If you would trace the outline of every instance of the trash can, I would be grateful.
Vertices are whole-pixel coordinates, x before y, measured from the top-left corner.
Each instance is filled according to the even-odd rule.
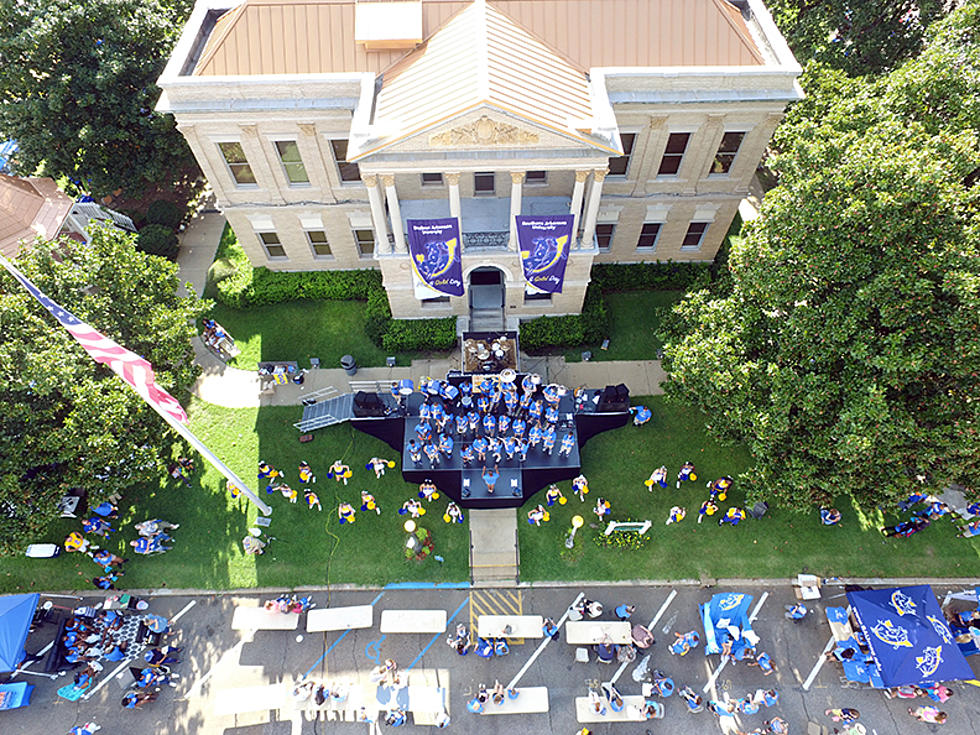
[[[341,366],[345,371],[347,375],[351,376],[355,375],[357,371],[357,367],[355,359],[350,355],[344,355],[340,361]]]

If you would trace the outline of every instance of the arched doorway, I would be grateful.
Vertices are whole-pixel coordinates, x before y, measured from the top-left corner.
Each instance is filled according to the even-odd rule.
[[[470,331],[483,331],[502,330],[504,326],[505,283],[504,274],[500,269],[493,267],[479,267],[470,272],[468,289],[470,310]]]

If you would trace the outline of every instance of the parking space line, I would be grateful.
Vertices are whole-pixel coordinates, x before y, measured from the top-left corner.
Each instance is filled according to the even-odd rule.
[[[528,659],[520,670],[508,684],[507,689],[515,688],[517,683],[552,639],[546,635],[535,651]],[[579,603],[584,597],[584,593],[580,593],[568,607],[565,612],[555,624],[560,630],[568,618],[570,609]]]
[[[702,691],[703,693],[707,693],[714,685],[720,672],[728,665],[729,658],[725,658],[710,676]],[[767,590],[760,598],[756,606],[753,610],[748,619],[750,623],[755,621],[762,606],[769,596],[769,592]]]
[[[834,646],[836,639],[832,636],[831,636],[817,661],[811,670],[808,676],[801,686],[804,691],[808,691],[823,665],[828,660],[826,655]]]
[[[413,661],[404,671],[409,671],[416,665],[426,652],[444,633],[436,633]],[[469,599],[465,599],[459,606],[447,622],[447,632],[449,627],[463,608],[465,606],[469,603]]]
[[[666,611],[677,595],[677,591],[672,589],[670,593],[656,614],[647,627],[651,629],[655,627]],[[631,661],[625,661],[620,666],[608,683],[615,684]]]

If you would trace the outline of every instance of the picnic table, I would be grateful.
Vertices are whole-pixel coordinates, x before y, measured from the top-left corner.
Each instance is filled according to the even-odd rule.
[[[625,645],[631,643],[631,624],[627,621],[603,621],[591,620],[589,621],[569,621],[565,625],[567,643],[574,645],[596,645],[608,640],[616,644]]]
[[[479,636],[485,638],[496,638],[500,637],[513,638],[543,638],[543,618],[539,615],[479,615],[477,625]],[[509,632],[504,631],[509,627]]]
[[[548,687],[526,687],[517,689],[518,696],[514,699],[507,695],[501,705],[494,704],[492,700],[487,700],[481,715],[526,714],[537,713],[544,713],[549,711]]]
[[[381,616],[380,633],[440,633],[445,632],[447,625],[447,614],[445,610],[422,610],[400,609],[383,610]]]
[[[233,613],[232,630],[297,630],[300,615],[296,613],[283,613],[276,610],[268,610],[263,607],[248,608],[244,607],[237,607]]]
[[[307,613],[307,629],[308,633],[368,628],[373,627],[373,605],[359,605],[353,606],[313,609]]]
[[[582,723],[596,723],[622,721],[646,721],[642,711],[645,703],[645,698],[641,695],[625,695],[622,698],[625,705],[620,712],[615,711],[606,703],[606,715],[601,715],[593,710],[588,697],[576,697],[575,702],[577,722]]]

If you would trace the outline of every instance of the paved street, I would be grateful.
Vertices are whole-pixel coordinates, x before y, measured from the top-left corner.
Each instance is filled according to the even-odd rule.
[[[836,664],[827,662],[814,675],[808,692],[802,690],[831,635],[821,613],[795,625],[783,618],[783,606],[795,599],[788,586],[736,590],[753,594],[754,629],[761,637],[759,648],[772,654],[777,673],[767,678],[756,668],[728,665],[717,671],[718,656],[705,657],[700,648],[681,658],[666,650],[674,631],[702,630],[696,606],[724,588],[603,586],[598,588],[466,589],[388,589],[377,591],[321,591],[313,594],[318,608],[374,604],[372,629],[306,634],[304,615],[297,631],[238,632],[230,629],[235,606],[257,606],[270,595],[163,597],[152,600],[151,611],[180,618],[176,624],[186,660],[175,668],[182,679],[141,711],[123,711],[118,703],[131,678],[124,666],[117,680],[108,666],[93,697],[73,704],[56,696],[55,690],[69,682],[68,676],[52,681],[32,675],[28,680],[37,686],[30,708],[3,713],[3,732],[44,735],[66,732],[72,725],[93,719],[103,725],[105,733],[222,733],[226,735],[310,735],[324,731],[325,721],[317,723],[288,708],[271,712],[260,696],[272,684],[294,681],[306,674],[329,681],[354,681],[386,658],[394,658],[411,684],[446,690],[452,731],[467,733],[575,733],[581,726],[576,720],[574,700],[602,681],[615,680],[622,695],[640,694],[640,685],[631,675],[643,657],[628,665],[574,662],[575,647],[565,642],[535,639],[515,643],[506,657],[483,659],[472,653],[460,658],[445,642],[445,634],[379,633],[381,611],[400,609],[444,609],[451,631],[459,621],[471,627],[479,614],[541,614],[558,619],[581,592],[606,605],[602,619],[613,620],[612,608],[624,601],[637,605],[632,622],[650,623],[658,641],[651,649],[650,668],[661,668],[680,686],[688,683],[700,692],[711,681],[706,698],[738,698],[759,688],[777,687],[781,703],[754,716],[740,716],[738,728],[748,732],[776,713],[791,723],[793,732],[805,733],[808,721],[831,726],[823,711],[829,707],[856,707],[869,733],[919,733],[935,727],[918,723],[907,716],[908,700],[887,701],[881,693],[842,687]],[[550,711],[545,714],[478,716],[466,711],[466,702],[481,684],[511,683],[519,687],[547,687]],[[721,731],[715,716],[707,712],[690,716],[677,695],[665,700],[666,720],[643,723],[604,723],[592,726],[594,734],[668,732],[681,735]],[[975,733],[980,709],[980,690],[962,683],[955,686],[956,696],[942,707],[950,713],[949,733]],[[817,608],[841,603],[843,588],[829,586]],[[364,732],[368,724],[330,722],[329,732]],[[405,732],[422,730],[409,719]]]

